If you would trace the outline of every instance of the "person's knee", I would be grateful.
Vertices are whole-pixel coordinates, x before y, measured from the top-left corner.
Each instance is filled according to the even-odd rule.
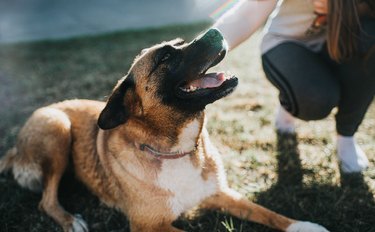
[[[316,88],[304,89],[305,90],[298,89],[294,89],[290,91],[284,91],[280,89],[279,99],[281,104],[289,113],[298,118],[306,121],[313,120],[318,120],[322,119],[326,117],[331,113],[332,109],[338,105],[339,101],[339,90],[337,86],[331,85],[330,84],[331,88],[326,89],[321,86]]]
[[[337,95],[332,94],[329,96],[325,95],[321,94],[323,95],[316,95],[300,97],[301,98],[297,99],[298,105],[298,111],[297,111],[295,116],[300,119],[308,121],[309,120],[319,120],[325,118],[331,113],[332,109],[338,105],[338,100],[339,100]]]
[[[330,68],[319,56],[306,48],[300,45],[293,43],[284,43],[272,49],[262,56],[263,66],[266,76],[270,80],[273,85],[277,87],[280,92],[279,96],[280,104],[290,113],[296,117],[305,120],[317,120],[327,117],[335,106],[337,106],[339,98],[339,85]],[[298,64],[291,65],[291,62],[298,62]]]

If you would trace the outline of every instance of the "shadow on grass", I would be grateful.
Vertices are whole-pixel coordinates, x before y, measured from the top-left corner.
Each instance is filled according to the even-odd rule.
[[[11,175],[2,175],[0,177],[0,232],[43,232],[62,231],[61,227],[54,222],[50,217],[38,210],[38,205],[41,198],[41,194],[37,194],[22,188],[14,181]],[[114,232],[125,232],[129,231],[128,221],[123,214],[105,206],[80,183],[76,180],[72,174],[65,174],[59,188],[59,200],[62,206],[69,212],[75,214],[81,214],[85,220],[89,225],[90,231],[95,232],[113,231]]]
[[[304,176],[314,175],[313,171],[303,169],[299,156],[298,145],[298,140],[296,135],[282,134],[277,134],[277,166],[278,180],[268,191],[260,192],[256,197],[256,202],[272,210],[298,220],[309,221],[323,225],[332,232],[374,232],[375,228],[374,224],[375,220],[375,203],[371,192],[368,186],[365,182],[362,174],[345,174],[341,173],[341,184],[338,186],[330,184],[313,183],[307,185],[303,183]],[[242,221],[220,213],[214,212],[204,212],[204,214],[190,222],[186,221],[179,223],[188,231],[237,231],[270,232],[274,230],[258,224]],[[223,221],[233,222],[234,226],[233,230],[226,229],[222,224]]]
[[[265,192],[258,193],[257,202],[277,212],[296,219],[306,221],[311,221],[323,225],[332,232],[371,232],[375,231],[374,223],[375,219],[375,203],[371,192],[364,180],[362,174],[341,174],[341,186],[334,186],[330,184],[313,183],[306,186],[303,182],[304,176],[312,175],[312,172],[303,169],[299,157],[297,137],[294,135],[282,134],[278,133],[277,138],[278,182]],[[273,231],[265,229],[260,231]]]

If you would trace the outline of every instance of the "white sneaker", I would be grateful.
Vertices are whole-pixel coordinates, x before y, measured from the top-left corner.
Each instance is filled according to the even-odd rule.
[[[363,171],[368,167],[369,163],[367,156],[355,141],[353,137],[354,136],[344,136],[338,135],[337,140],[337,154],[339,159],[341,163],[341,169],[344,173],[348,173],[359,172]]]
[[[295,118],[280,105],[279,105],[276,116],[275,125],[277,131],[281,133],[286,133],[291,134],[295,133]]]

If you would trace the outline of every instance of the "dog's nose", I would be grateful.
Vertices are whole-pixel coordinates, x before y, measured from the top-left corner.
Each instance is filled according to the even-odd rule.
[[[210,28],[210,29],[198,36],[192,43],[198,42],[198,41],[211,46],[220,47],[225,49],[227,48],[227,44],[223,36],[219,30],[215,28]]]
[[[224,39],[221,33],[218,29],[214,28],[209,29],[205,34],[204,33],[202,39],[206,39],[213,42],[218,41],[222,41]]]
[[[218,29],[214,28],[212,28],[199,35],[194,41],[199,41],[197,40],[203,41],[210,42],[210,43],[218,41],[222,41],[224,39],[221,33]]]

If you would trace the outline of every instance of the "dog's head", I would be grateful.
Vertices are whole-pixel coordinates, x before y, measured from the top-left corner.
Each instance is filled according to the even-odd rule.
[[[120,80],[114,89],[104,109],[101,113],[98,122],[99,127],[103,129],[110,129],[126,122],[131,117],[137,117],[146,116],[151,112],[160,111],[161,107],[165,115],[184,115],[187,117],[194,115],[204,110],[205,106],[231,93],[238,84],[238,79],[233,76],[226,76],[223,72],[215,73],[207,73],[208,69],[218,64],[224,57],[227,51],[226,43],[219,31],[215,29],[211,29],[199,36],[190,43],[186,43],[182,40],[178,39],[156,45],[143,51],[135,60],[127,76]]]

